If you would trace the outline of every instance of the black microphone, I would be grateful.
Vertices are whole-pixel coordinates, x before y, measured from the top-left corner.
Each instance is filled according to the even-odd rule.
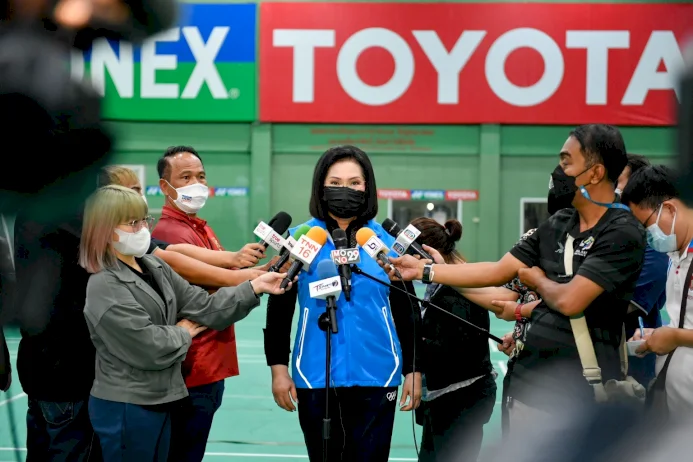
[[[424,259],[433,260],[433,257],[427,252],[416,242],[413,240],[411,235],[407,236],[406,234],[402,235],[403,232],[409,232],[409,229],[402,230],[396,222],[388,218],[382,224],[383,228],[393,237],[397,239],[396,243],[392,246],[394,251],[401,255],[405,252],[411,254],[418,254]],[[404,239],[399,239],[401,234]],[[410,245],[406,246],[407,242]],[[400,247],[398,249],[398,243]],[[404,250],[400,253],[403,248]]]
[[[342,292],[344,293],[346,301],[350,301],[351,283],[351,267],[347,264],[337,266],[342,284]],[[346,233],[343,229],[337,228],[332,232],[332,236],[335,247],[338,250],[344,250],[348,249],[349,245]]]
[[[270,244],[272,237],[276,235],[280,237],[287,231],[290,226],[293,218],[287,213],[282,211],[276,214],[269,222],[266,226],[270,228],[269,234],[265,235],[259,243],[261,245],[266,249]],[[255,235],[258,235],[258,231],[256,227]]]

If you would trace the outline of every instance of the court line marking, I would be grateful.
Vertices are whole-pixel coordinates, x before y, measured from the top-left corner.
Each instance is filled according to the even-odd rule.
[[[22,398],[27,396],[26,393],[22,392],[10,398],[2,401],[0,401],[0,406],[2,406],[6,405],[6,404]]]
[[[276,454],[254,453],[237,453],[215,452],[205,452],[204,456],[219,457],[253,457],[257,458],[261,457],[272,458],[305,459],[309,459],[307,455],[286,454]],[[18,451],[26,452],[26,448],[0,447],[0,451],[6,452],[9,451],[13,452]],[[389,459],[389,461],[417,461],[417,458],[410,458],[394,457]]]

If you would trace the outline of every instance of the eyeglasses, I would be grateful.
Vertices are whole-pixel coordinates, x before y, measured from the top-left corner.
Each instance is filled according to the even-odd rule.
[[[123,225],[132,227],[134,231],[138,231],[144,227],[151,228],[154,222],[154,218],[150,216],[145,217],[145,218],[125,223]]]

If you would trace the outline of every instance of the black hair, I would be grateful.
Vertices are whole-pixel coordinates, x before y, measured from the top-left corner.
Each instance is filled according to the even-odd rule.
[[[639,207],[654,210],[663,202],[675,198],[680,198],[680,194],[676,186],[676,179],[672,170],[663,165],[656,165],[642,168],[635,172],[630,178],[624,189],[621,202],[627,205],[632,203]]]
[[[373,168],[369,158],[365,152],[355,146],[347,145],[330,148],[325,151],[317,163],[314,171],[309,209],[310,215],[316,218],[325,221],[329,216],[326,202],[324,199],[324,184],[329,168],[333,165],[341,161],[352,160],[358,163],[361,167],[364,175],[365,183],[365,204],[362,215],[359,218],[367,221],[376,217],[378,212],[377,188]]]
[[[627,164],[627,158],[625,144],[619,129],[611,125],[601,124],[588,124],[579,126],[570,132],[569,136],[573,137],[579,142],[583,156],[585,157],[586,165],[591,167],[596,164],[600,164],[604,165],[608,179],[613,183],[617,182],[618,178]]]
[[[193,155],[198,158],[202,163],[202,160],[198,153],[193,147],[189,146],[184,146],[172,146],[167,149],[157,163],[157,168],[158,174],[160,179],[170,176],[170,166],[168,158],[181,153],[189,153]]]
[[[627,165],[630,169],[630,175],[636,172],[642,168],[646,167],[651,165],[649,161],[646,156],[636,154],[632,154],[628,153],[627,156]]]

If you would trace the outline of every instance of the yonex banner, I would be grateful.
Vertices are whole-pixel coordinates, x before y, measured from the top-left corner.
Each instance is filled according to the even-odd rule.
[[[150,39],[140,49],[126,43],[97,41],[91,50],[83,55],[74,55],[72,62],[73,75],[78,78],[90,78],[98,90],[105,96],[104,117],[110,119],[172,121],[254,121],[256,116],[256,6],[252,4],[182,4],[179,25]]]

